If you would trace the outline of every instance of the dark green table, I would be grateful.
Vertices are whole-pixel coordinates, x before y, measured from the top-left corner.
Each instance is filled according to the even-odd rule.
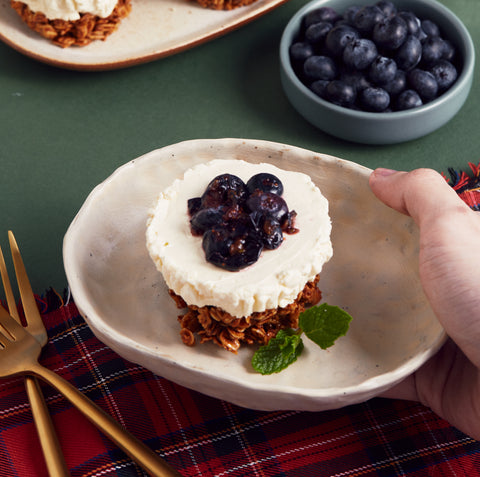
[[[0,44],[0,198],[0,243],[7,252],[7,229],[13,230],[21,247],[34,290],[40,294],[51,285],[61,292],[67,285],[62,262],[62,241],[67,228],[90,191],[121,165],[151,150],[187,139],[233,137],[265,139],[295,145],[357,162],[372,168],[382,166],[404,170],[426,166],[445,172],[449,166],[461,169],[480,160],[480,115],[479,64],[470,98],[458,115],[440,130],[424,138],[400,145],[376,147],[347,143],[324,134],[311,126],[299,116],[284,96],[279,79],[278,45],[282,31],[288,20],[307,0],[291,0],[274,11],[234,32],[188,51],[154,62],[122,70],[90,73],[67,71],[42,64],[23,56],[4,44]],[[478,0],[443,0],[466,24],[478,49],[480,44],[480,12]]]

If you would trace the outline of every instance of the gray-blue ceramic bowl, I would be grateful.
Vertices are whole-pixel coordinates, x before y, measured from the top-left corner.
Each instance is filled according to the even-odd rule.
[[[434,100],[419,107],[405,111],[377,113],[348,109],[323,100],[302,83],[293,70],[289,55],[289,48],[299,33],[302,20],[306,13],[323,6],[333,7],[340,15],[351,5],[361,5],[373,4],[376,0],[314,0],[303,7],[290,19],[283,33],[280,44],[281,81],[286,95],[293,106],[304,118],[324,132],[348,141],[369,144],[395,144],[419,138],[432,132],[444,125],[460,110],[467,98],[472,85],[475,59],[474,45],[468,30],[455,14],[436,0],[393,0],[398,10],[411,10],[421,19],[429,19],[437,23],[445,37],[452,42],[461,58],[461,66],[457,80],[451,88]]]

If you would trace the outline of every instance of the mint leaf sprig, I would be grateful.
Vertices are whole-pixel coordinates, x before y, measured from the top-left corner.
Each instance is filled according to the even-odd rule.
[[[278,373],[296,361],[303,351],[304,345],[301,336],[302,332],[321,348],[326,349],[333,345],[337,339],[347,333],[352,317],[341,308],[324,303],[308,309],[301,313],[299,317],[299,330],[288,329],[279,331],[276,336],[269,341],[267,345],[261,346],[254,354],[252,360],[252,366],[258,372],[264,375]]]

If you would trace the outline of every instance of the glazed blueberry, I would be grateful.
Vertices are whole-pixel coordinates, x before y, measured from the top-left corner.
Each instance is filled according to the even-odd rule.
[[[421,27],[421,23],[419,19],[413,12],[409,11],[402,11],[397,14],[405,21],[407,28],[408,34],[413,35],[418,37]]]
[[[222,207],[217,208],[205,208],[200,210],[193,215],[190,221],[191,229],[193,235],[201,235],[207,230],[223,222],[223,214],[224,212]]]
[[[353,18],[353,25],[360,33],[365,34],[370,34],[372,31],[376,23],[380,22],[384,17],[382,10],[376,5],[368,5],[363,7],[357,12]]]
[[[391,96],[389,97],[394,97],[398,95],[406,89],[407,84],[406,73],[402,70],[398,70],[393,80],[382,87]]]
[[[411,89],[407,89],[400,94],[397,99],[396,104],[396,108],[398,111],[412,109],[420,106],[423,104],[422,100],[417,92]]]
[[[357,30],[347,25],[338,25],[331,29],[327,36],[326,35],[325,44],[327,50],[332,56],[336,57],[341,55],[347,43],[360,37]]]
[[[440,35],[440,31],[438,25],[432,21],[428,19],[424,19],[426,20],[421,21],[421,28],[423,31],[427,36],[438,36]]]
[[[203,235],[202,244],[207,261],[220,268],[231,271],[237,271],[255,263],[258,259],[263,249],[262,241],[258,234],[252,230],[247,230],[241,231],[225,227],[223,228],[217,228],[206,231]]]
[[[400,16],[396,15],[390,18],[387,18],[375,24],[372,34],[373,41],[375,42],[378,47],[394,50],[400,47],[406,39],[408,34],[408,30],[406,22]]]
[[[422,45],[420,41],[417,37],[413,35],[409,35],[404,42],[397,51],[395,55],[395,60],[397,64],[397,67],[405,71],[409,71],[419,64],[422,54]]]
[[[262,215],[269,216],[277,220],[281,223],[287,218],[288,212],[288,207],[284,199],[275,193],[261,191],[257,190],[248,197],[246,204],[249,211],[259,216]]]
[[[443,92],[450,88],[456,80],[458,76],[458,72],[454,65],[450,62],[446,60],[441,60],[433,66],[430,71],[433,75],[437,82],[439,91]]]
[[[360,92],[360,101],[363,107],[366,111],[375,112],[383,112],[389,107],[390,103],[390,97],[386,90],[382,88],[376,87],[369,87]]]
[[[376,3],[376,6],[380,8],[380,9],[386,17],[391,17],[397,13],[397,9],[393,2],[392,2],[388,0],[381,0]]]
[[[201,199],[203,208],[219,207],[221,205],[233,205],[246,199],[247,192],[245,183],[237,176],[230,174],[223,174],[214,178],[208,185]]]
[[[428,37],[423,43],[422,50],[422,64],[428,67],[432,66],[442,58],[444,53],[445,48],[445,44],[442,38],[436,36],[432,37]]]
[[[323,22],[315,23],[311,25],[306,29],[305,34],[305,38],[308,42],[310,44],[314,46],[321,45],[329,32],[333,28],[333,24],[329,22]]]
[[[408,82],[412,89],[414,89],[420,96],[424,102],[429,101],[433,99],[437,96],[438,90],[438,85],[434,75],[427,71],[416,68],[408,73]]]
[[[360,38],[347,43],[343,52],[343,61],[346,66],[359,70],[366,69],[373,61],[377,56],[378,53],[377,48],[374,42],[368,39]]]
[[[325,90],[325,98],[332,103],[341,106],[348,107],[352,106],[355,101],[356,97],[356,91],[354,87],[340,80],[332,80],[327,86]]]
[[[275,194],[281,196],[283,193],[283,185],[279,178],[272,174],[268,173],[260,173],[251,177],[246,184],[249,194],[251,194],[258,190]]]
[[[275,249],[279,247],[283,241],[283,233],[282,228],[278,220],[268,216],[261,216],[258,225],[258,232],[261,239],[264,247],[270,250]]]
[[[201,202],[202,202],[200,197],[194,197],[196,198],[192,198],[187,201],[187,207],[188,213],[190,217],[200,210],[201,206]]]
[[[324,56],[314,56],[316,55],[310,57],[305,61],[303,71],[307,79],[312,81],[319,80],[331,80],[336,77],[337,73],[337,68],[335,63],[330,57]]]
[[[390,82],[394,79],[397,72],[398,68],[394,60],[390,58],[382,56],[378,56],[372,63],[369,69],[369,76],[372,81],[378,85],[386,84]]]
[[[306,14],[304,18],[304,29],[308,28],[309,26],[315,23],[324,22],[334,23],[342,17],[332,8],[330,7],[321,7],[311,11]]]

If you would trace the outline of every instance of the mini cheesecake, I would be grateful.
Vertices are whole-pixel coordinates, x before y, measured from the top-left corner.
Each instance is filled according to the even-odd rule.
[[[242,343],[267,343],[281,328],[297,328],[298,315],[307,307],[318,302],[322,296],[317,286],[322,266],[332,257],[331,222],[328,212],[328,202],[307,174],[283,170],[269,163],[253,164],[240,160],[212,160],[187,170],[182,178],[177,180],[161,193],[149,216],[146,233],[146,242],[149,253],[157,268],[162,274],[171,295],[179,307],[187,310],[179,318],[181,329],[180,334],[185,344],[193,345],[197,334],[201,342],[212,341],[228,350],[236,352]],[[274,249],[263,248],[256,261],[236,271],[226,270],[207,261],[203,237],[192,232],[191,215],[188,204],[191,199],[202,196],[212,179],[228,172],[246,183],[253,176],[260,173],[272,174],[280,180],[283,186],[282,197],[294,215],[293,233],[284,233],[282,242]]]
[[[127,16],[131,10],[130,0],[25,0],[21,1],[11,0],[11,5],[30,29],[38,33],[55,44],[64,48],[71,46],[85,46],[95,40],[104,40],[116,30],[121,20]]]

